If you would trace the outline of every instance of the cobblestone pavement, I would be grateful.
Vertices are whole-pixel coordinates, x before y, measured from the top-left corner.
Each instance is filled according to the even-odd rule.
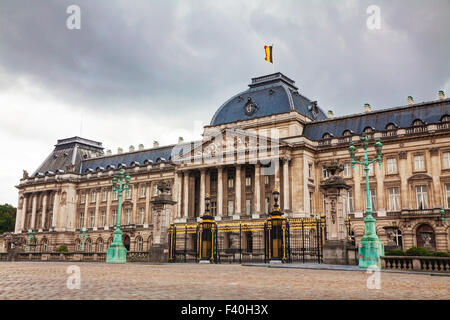
[[[450,299],[450,277],[410,274],[381,273],[381,289],[367,289],[367,279],[373,275],[362,272],[253,267],[234,265],[167,264],[163,265],[134,264],[114,265],[95,263],[77,263],[81,271],[81,289],[68,289],[66,284],[68,277],[67,268],[75,263],[27,262],[0,262],[0,299],[154,299],[336,299]]]

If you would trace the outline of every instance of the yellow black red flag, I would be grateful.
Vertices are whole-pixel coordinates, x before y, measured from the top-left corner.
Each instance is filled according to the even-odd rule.
[[[273,46],[264,46],[265,52],[265,60],[271,63],[273,63],[273,61],[272,50]]]

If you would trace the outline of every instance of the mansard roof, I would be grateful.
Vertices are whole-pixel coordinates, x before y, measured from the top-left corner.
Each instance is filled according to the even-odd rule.
[[[79,173],[85,173],[89,171],[97,171],[97,169],[103,170],[109,167],[118,168],[121,166],[129,167],[135,164],[136,165],[140,164],[141,165],[151,162],[155,163],[159,161],[170,161],[171,159],[172,150],[175,145],[167,146],[149,149],[126,153],[124,153],[88,159],[82,161],[81,167]]]
[[[76,173],[80,168],[81,162],[84,158],[88,158],[94,155],[103,155],[103,150],[102,143],[87,139],[81,138],[76,136],[76,137],[58,140],[55,148],[45,160],[33,174],[32,177],[40,173],[44,174],[49,173],[55,173],[59,170],[65,171],[68,166],[74,167]]]
[[[417,104],[398,107],[374,111],[366,113],[344,116],[306,124],[303,133],[304,136],[312,140],[318,140],[322,139],[324,134],[328,133],[335,137],[343,136],[344,130],[350,130],[355,134],[361,134],[366,127],[371,127],[377,131],[382,131],[386,130],[386,126],[391,123],[395,124],[399,128],[410,127],[415,120],[419,119],[426,123],[436,123],[440,121],[445,114],[450,115],[450,98],[432,101]]]
[[[213,126],[240,121],[277,114],[286,113],[296,109],[301,114],[313,120],[319,120],[326,119],[325,113],[318,107],[316,102],[310,100],[299,93],[294,81],[279,72],[270,75],[254,78],[249,86],[250,88],[233,96],[220,107],[212,118],[210,125]],[[252,103],[257,106],[254,111],[249,113],[244,109],[247,103]]]

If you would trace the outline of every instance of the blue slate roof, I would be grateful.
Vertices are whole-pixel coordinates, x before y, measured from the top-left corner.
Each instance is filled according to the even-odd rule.
[[[450,99],[446,99],[393,108],[380,110],[367,113],[346,116],[309,123],[304,127],[303,135],[312,140],[320,140],[326,132],[336,137],[343,136],[344,130],[351,130],[355,134],[361,134],[366,127],[371,127],[377,131],[381,131],[386,130],[386,126],[391,123],[395,124],[398,128],[410,127],[414,120],[419,119],[427,123],[436,123],[440,121],[444,115],[450,115]]]
[[[318,107],[313,111],[315,103],[299,93],[294,81],[280,73],[273,74],[257,78],[253,78],[248,90],[239,93],[228,100],[219,108],[213,117],[210,124],[212,126],[261,117],[289,112],[295,110],[313,120],[321,120],[327,118],[324,112]],[[249,98],[256,104],[257,108],[253,114],[249,115],[246,114],[244,108]]]
[[[131,166],[134,161],[136,164],[143,165],[147,160],[151,160],[154,164],[159,160],[165,159],[165,161],[171,160],[171,155],[174,145],[170,145],[163,147],[150,149],[139,151],[95,158],[83,160],[81,166],[80,173],[87,173],[91,168],[94,172],[98,169],[102,170],[107,168],[109,166],[114,166],[114,168],[118,168],[120,164],[124,164],[128,167]]]

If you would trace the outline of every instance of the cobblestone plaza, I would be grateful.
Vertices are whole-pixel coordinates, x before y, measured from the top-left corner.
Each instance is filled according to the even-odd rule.
[[[284,300],[319,299],[323,300],[334,299],[342,300],[353,299],[383,300],[392,299],[448,300],[450,296],[450,276],[432,276],[428,274],[393,273],[381,272],[380,277],[381,289],[367,289],[367,279],[372,275],[362,271],[306,270],[305,269],[254,267],[238,265],[161,264],[136,264],[114,265],[99,263],[83,263],[73,264],[67,263],[15,262],[0,264],[0,299],[111,299],[115,300],[126,299],[158,299],[162,300],[183,299],[195,300],[212,299],[231,299],[244,300],[257,299]],[[80,289],[68,289],[67,280],[70,276],[67,272],[68,266],[77,265],[80,269],[81,280]]]

